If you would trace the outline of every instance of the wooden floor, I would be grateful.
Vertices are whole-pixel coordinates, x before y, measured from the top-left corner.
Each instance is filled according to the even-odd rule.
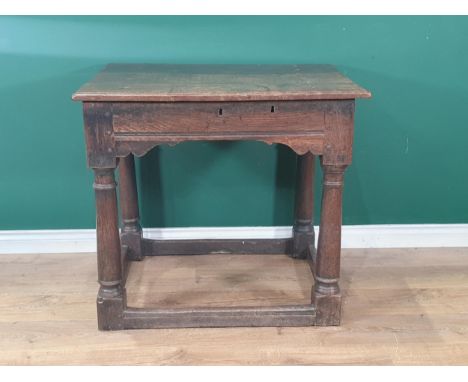
[[[99,332],[96,328],[95,299],[97,290],[95,254],[0,255],[0,364],[154,364],[161,365],[210,364],[233,365],[324,364],[468,364],[468,248],[455,249],[412,249],[344,250],[342,264],[343,316],[342,327],[186,329]],[[311,285],[307,263],[282,256],[252,256],[212,255],[205,256],[151,258],[134,265],[128,284],[129,305],[138,306],[246,305],[261,304],[308,303]]]

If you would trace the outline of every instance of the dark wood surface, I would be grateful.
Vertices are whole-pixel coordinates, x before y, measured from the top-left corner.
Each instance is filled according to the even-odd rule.
[[[134,134],[156,133],[163,134],[177,133],[182,134],[217,134],[221,132],[250,133],[275,133],[287,131],[301,133],[307,133],[313,131],[320,131],[323,127],[324,116],[330,104],[326,102],[317,103],[313,102],[304,103],[296,101],[270,102],[261,101],[257,102],[219,102],[147,103],[125,102],[113,104],[113,124],[115,133]]]
[[[327,65],[110,65],[92,81],[76,92],[73,99],[83,101],[84,118],[88,165],[95,170],[99,281],[101,285],[98,295],[98,327],[103,330],[161,327],[258,326],[339,325],[341,318],[340,265],[343,179],[345,170],[352,160],[355,98],[370,97],[369,93]],[[276,239],[194,240],[150,240],[143,237],[139,221],[138,198],[133,155],[141,156],[157,145],[201,140],[254,140],[287,145],[298,154],[295,211],[295,220],[291,238]],[[146,256],[204,254],[211,253],[276,253],[309,260],[315,282],[309,305],[298,307],[257,308],[223,307],[211,309],[196,307],[189,310],[134,309],[127,306],[125,282],[131,261],[140,260]],[[313,221],[314,156],[319,157],[323,170],[322,206],[318,247],[315,251]],[[118,165],[120,170],[120,195],[122,230],[119,237],[117,198],[114,172]]]
[[[306,305],[281,306],[273,307],[241,307],[174,309],[144,309],[132,308],[126,309],[123,313],[123,325],[124,329],[159,328],[200,327],[227,327],[231,326],[242,327],[271,326],[309,326],[314,325],[315,319],[315,310],[313,305],[310,304]]]
[[[160,240],[142,239],[142,251],[144,256],[186,255],[213,254],[273,254],[292,255],[292,238],[282,238],[278,239],[235,239],[179,240]],[[309,239],[308,245],[311,243]]]
[[[163,102],[192,101],[236,101],[345,99],[366,98],[371,96],[370,92],[362,88],[340,73],[332,65],[176,65],[154,64],[109,64],[91,81],[86,84],[73,95],[73,100],[84,101],[140,101]]]

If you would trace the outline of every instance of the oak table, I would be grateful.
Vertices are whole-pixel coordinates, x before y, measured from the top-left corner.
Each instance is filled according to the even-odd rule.
[[[343,177],[346,167],[351,163],[354,122],[355,98],[370,98],[370,92],[358,86],[329,65],[171,65],[149,64],[110,64],[72,96],[74,100],[83,102],[84,122],[88,166],[94,170],[95,179],[98,273],[100,286],[97,298],[98,326],[101,330],[182,327],[275,326],[340,325],[341,299],[339,286]],[[138,201],[133,156],[142,156],[157,145],[166,144],[172,145],[186,141],[215,141],[219,140],[241,141],[250,140],[288,145],[297,155],[297,177],[294,226],[292,237],[284,239],[232,240],[151,240],[143,237],[139,219]],[[218,253],[286,254],[294,258],[309,259],[314,281],[310,304],[272,307],[236,307],[169,309],[132,308],[126,305],[125,281],[131,262],[141,260],[146,256]],[[313,184],[315,156],[319,156],[323,172],[322,207],[317,251],[314,244],[313,211]],[[114,171],[118,165],[120,173],[119,188],[121,215],[121,231],[119,235],[118,204]]]

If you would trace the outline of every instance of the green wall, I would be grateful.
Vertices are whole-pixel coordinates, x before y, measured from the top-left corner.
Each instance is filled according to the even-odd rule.
[[[332,63],[360,84],[373,92],[373,99],[357,101],[354,161],[346,176],[344,210],[344,224],[419,223],[468,223],[468,17],[309,17],[0,17],[0,153],[0,229],[94,228],[94,206],[91,171],[86,168],[80,104],[71,102],[70,95],[107,62],[221,63]],[[159,147],[138,163],[138,172],[146,178],[141,184],[144,225],[149,226],[286,225],[292,222],[293,189],[295,174],[295,156],[285,147],[253,143],[184,143],[173,148]]]

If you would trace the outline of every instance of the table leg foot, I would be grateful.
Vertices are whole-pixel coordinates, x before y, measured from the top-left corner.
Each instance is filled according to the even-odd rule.
[[[123,320],[123,313],[126,305],[125,290],[119,286],[110,288],[101,286],[98,293],[97,300],[98,329],[102,331],[113,330],[120,330],[124,329]]]
[[[128,246],[128,259],[131,261],[141,261],[143,258],[142,244],[141,227],[140,230],[133,232],[125,231],[122,229],[121,237],[121,241],[122,245]]]
[[[340,325],[341,317],[341,295],[337,282],[330,283],[316,280],[312,293],[313,301],[312,301],[315,306],[316,312],[316,320],[315,325],[320,326],[336,326]]]
[[[293,231],[292,253],[291,256],[292,258],[301,259],[306,259],[309,252],[314,252],[314,247],[315,235],[313,229],[311,230],[304,229],[304,227],[299,226],[294,226]]]

